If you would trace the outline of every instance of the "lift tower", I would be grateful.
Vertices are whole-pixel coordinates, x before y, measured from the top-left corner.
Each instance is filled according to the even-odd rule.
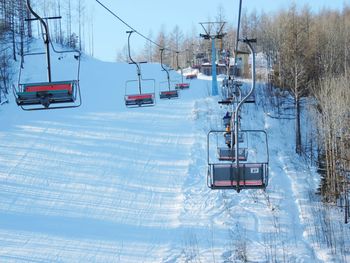
[[[215,40],[218,39],[222,39],[226,34],[227,33],[222,33],[223,28],[226,22],[200,22],[200,24],[204,30],[206,34],[200,34],[200,37],[202,37],[207,40],[211,40],[212,42],[212,96],[214,96],[218,95],[217,79],[216,66],[216,55]]]

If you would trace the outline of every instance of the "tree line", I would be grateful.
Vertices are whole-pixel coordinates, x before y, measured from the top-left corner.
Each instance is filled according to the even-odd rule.
[[[350,79],[349,71],[350,65],[350,5],[344,4],[341,10],[335,10],[323,9],[316,13],[312,12],[309,6],[297,7],[295,3],[290,5],[288,9],[280,11],[272,15],[262,13],[258,15],[254,12],[244,15],[246,21],[251,21],[243,26],[245,31],[244,35],[258,38],[257,51],[264,53],[271,68],[269,78],[273,86],[287,92],[293,100],[295,125],[295,151],[300,155],[313,159],[319,167],[321,178],[320,193],[326,202],[335,203],[339,200],[348,199],[350,176]],[[308,127],[302,127],[301,118],[301,107],[305,108],[313,123],[307,123]],[[302,141],[302,129],[313,131],[310,135]],[[346,211],[350,217],[349,210]]]
[[[295,149],[298,154],[312,156],[313,147],[309,145],[317,145],[317,160],[322,177],[320,191],[326,201],[334,203],[340,198],[347,197],[349,188],[350,168],[350,77],[349,73],[350,57],[350,5],[344,5],[341,11],[329,10],[324,9],[316,14],[312,13],[307,5],[300,9],[293,3],[288,10],[281,11],[274,16],[261,15],[259,27],[257,33],[261,40],[259,45],[261,49],[272,63],[272,81],[275,86],[288,91],[294,100],[295,114]],[[302,132],[300,111],[302,98],[309,97],[309,113],[315,121],[315,129],[309,140],[302,142],[301,136]]]

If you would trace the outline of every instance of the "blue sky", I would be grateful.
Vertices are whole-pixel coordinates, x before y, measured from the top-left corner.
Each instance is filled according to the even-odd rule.
[[[190,1],[180,0],[175,1],[153,0],[129,0],[125,1],[107,0],[99,0],[104,4],[110,8],[119,16],[136,29],[146,35],[152,34],[154,39],[162,27],[169,33],[177,24],[181,28],[184,33],[191,33],[194,27],[200,34],[201,29],[199,23],[210,19],[214,20],[218,12],[219,5],[223,7],[227,22],[237,25],[237,17],[239,0],[194,0]],[[118,51],[122,49],[127,42],[127,36],[125,31],[129,29],[103,9],[93,0],[88,0],[89,6],[93,9],[94,19],[94,54],[97,58],[108,61],[114,61]],[[292,0],[243,0],[243,7],[249,12],[256,9],[258,13],[262,10],[266,12],[273,12],[289,6]],[[344,3],[350,4],[350,0],[296,0],[297,6],[303,6],[307,2],[314,12],[317,12],[320,8],[327,7],[334,9],[341,9]],[[133,35],[132,40],[133,49],[138,50],[142,48],[145,44],[144,40],[136,35]]]

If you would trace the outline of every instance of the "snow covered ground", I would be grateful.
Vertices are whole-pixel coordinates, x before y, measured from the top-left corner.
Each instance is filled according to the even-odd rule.
[[[1,128],[0,133],[0,262],[240,262],[335,262],[342,259],[323,246],[316,246],[312,223],[316,221],[309,200],[317,186],[317,177],[294,153],[293,134],[293,121],[270,118],[263,110],[264,85],[258,85],[257,105],[245,105],[242,113],[242,129],[264,129],[268,132],[270,152],[270,181],[266,192],[249,190],[238,193],[231,191],[212,191],[206,187],[207,159],[206,136],[209,130],[220,128],[225,109],[218,106],[218,97],[208,97],[211,81],[199,79],[191,80],[191,89],[182,91],[178,100],[158,100],[155,107],[127,109],[124,104],[124,82],[137,76],[134,65],[103,62],[84,56],[81,68],[81,84],[83,104],[80,108],[74,109],[28,112],[20,111],[11,97],[11,103],[0,107]],[[143,78],[155,78],[157,85],[166,78],[159,64],[142,65]]]

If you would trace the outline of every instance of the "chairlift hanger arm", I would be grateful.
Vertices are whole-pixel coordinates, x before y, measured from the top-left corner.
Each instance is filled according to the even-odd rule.
[[[179,51],[176,51],[176,59],[177,69],[179,69],[179,56],[178,58],[179,54]]]
[[[32,20],[39,20],[40,22],[44,27],[46,35],[46,41],[49,41],[48,32],[48,28],[47,24],[44,19],[39,16],[32,8],[30,4],[30,0],[27,0],[27,7],[32,14],[34,15],[35,19]]]
[[[137,68],[138,84],[139,94],[143,93],[142,92],[141,81],[141,69],[139,63],[138,63],[132,59],[131,55],[130,46],[130,38],[132,33],[136,31],[132,30],[130,31],[126,31],[126,32],[128,35],[128,54],[131,61],[131,64],[135,64]]]
[[[235,141],[238,141],[238,127],[239,119],[238,117],[240,109],[243,104],[254,91],[255,89],[255,76],[256,78],[255,71],[255,51],[250,41],[246,38],[243,42],[248,45],[249,48],[252,54],[252,83],[251,88],[247,95],[239,102],[236,108],[236,113],[234,119],[235,137]],[[235,152],[236,156],[238,156],[239,150],[239,144],[237,143],[235,148]],[[236,162],[237,168],[239,165],[239,158],[236,158]],[[240,189],[239,184],[237,185],[237,189]],[[239,175],[238,178],[239,180]]]
[[[160,49],[161,55],[161,66],[164,71],[166,71],[168,78],[169,80],[169,71],[164,67],[163,62],[163,53],[165,49],[163,48]]]
[[[27,3],[27,7],[32,14],[33,14],[36,19],[40,21],[40,23],[44,26],[45,34],[45,38],[44,42],[46,46],[47,62],[48,80],[50,82],[52,81],[51,74],[51,69],[50,50],[50,42],[49,31],[48,26],[44,19],[39,16],[32,8],[30,4],[30,0],[27,0],[26,5]]]
[[[128,51],[129,59],[131,60],[131,64],[137,64],[133,59],[131,56],[130,45],[130,38],[132,33],[136,31],[126,31],[127,34],[129,34],[128,37]]]

